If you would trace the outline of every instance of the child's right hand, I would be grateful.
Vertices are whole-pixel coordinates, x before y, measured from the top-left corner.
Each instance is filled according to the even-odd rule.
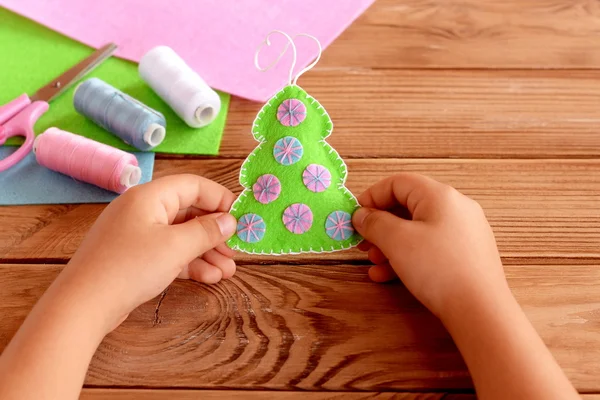
[[[411,292],[442,321],[453,338],[469,369],[479,398],[492,399],[578,399],[578,395],[513,297],[506,281],[493,233],[479,204],[446,185],[416,174],[402,174],[377,183],[358,198],[363,207],[352,216],[355,227],[368,241],[361,245],[362,250],[369,250],[369,257],[376,265],[368,272],[372,279],[380,282],[392,279],[397,275]]]
[[[353,218],[354,226],[367,241],[360,245],[360,249],[369,251],[369,258],[375,265],[368,273],[374,281],[382,282],[393,279],[397,275],[411,292],[427,307],[442,320],[447,316],[460,309],[464,305],[478,300],[480,293],[494,291],[501,296],[509,294],[494,236],[480,205],[451,187],[418,174],[400,174],[377,183],[359,197],[359,202],[364,208],[357,210]]]

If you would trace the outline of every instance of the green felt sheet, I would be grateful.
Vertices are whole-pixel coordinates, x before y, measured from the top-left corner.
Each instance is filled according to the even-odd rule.
[[[40,88],[89,55],[93,50],[88,47],[27,19],[0,7],[0,105],[5,103],[24,93],[31,95]],[[139,77],[135,63],[111,57],[85,77],[97,77],[162,113],[167,119],[167,134],[164,142],[152,151],[156,152],[213,155],[218,154],[230,98],[229,94],[219,93],[222,103],[220,114],[213,123],[206,127],[197,129],[188,126]],[[41,117],[34,129],[38,134],[53,126],[126,150],[136,150],[75,111],[73,107],[73,92],[76,85],[50,102],[50,110]],[[6,144],[18,144],[20,139],[10,139]]]
[[[312,252],[316,253],[343,250],[357,245],[362,239],[356,232],[347,239],[338,241],[331,238],[326,234],[325,223],[328,215],[335,211],[343,211],[352,214],[359,206],[357,200],[344,185],[347,174],[347,168],[340,156],[324,139],[332,132],[333,125],[329,116],[319,103],[298,86],[287,86],[270,100],[259,112],[253,126],[252,134],[260,144],[248,157],[242,166],[240,174],[240,182],[245,189],[232,207],[231,212],[238,220],[246,214],[256,214],[263,218],[266,226],[266,233],[260,241],[249,243],[241,239],[239,235],[234,235],[227,243],[232,249],[254,254],[292,254]],[[309,206],[313,214],[313,222],[311,228],[303,234],[295,234],[289,231],[282,222],[282,216],[286,208],[295,203],[301,203]],[[299,161],[291,165],[282,165],[274,158],[273,149],[278,140],[290,136],[298,139],[303,147],[303,155]],[[281,192],[278,198],[269,204],[262,204],[255,199],[252,189],[258,178],[265,174],[274,174],[281,182]],[[306,107],[306,118],[299,125],[292,127],[282,125],[277,118],[277,109],[285,99],[299,99]],[[311,191],[304,185],[302,177],[304,171],[309,164],[318,164],[326,167],[331,172],[331,184],[324,192],[316,193]]]

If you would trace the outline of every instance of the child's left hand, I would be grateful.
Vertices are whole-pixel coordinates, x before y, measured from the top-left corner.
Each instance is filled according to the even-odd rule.
[[[236,269],[232,251],[224,243],[236,230],[236,219],[227,212],[235,199],[234,194],[219,184],[196,175],[180,175],[166,177],[131,189],[110,204],[100,216],[56,283],[97,298],[94,303],[103,308],[102,313],[107,319],[107,330],[113,329],[136,307],[158,295],[177,277],[212,284],[231,277]]]
[[[232,252],[223,244],[236,230],[236,219],[227,213],[235,197],[230,191],[215,182],[193,175],[180,175],[163,178],[131,189],[110,204],[100,216],[69,263],[38,302],[0,357],[0,399],[78,398],[91,358],[105,335],[121,323],[134,308],[158,295],[177,277],[193,279],[205,283],[214,283],[232,276],[236,270]]]

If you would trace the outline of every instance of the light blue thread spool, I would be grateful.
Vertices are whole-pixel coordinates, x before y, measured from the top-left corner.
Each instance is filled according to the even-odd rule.
[[[162,114],[152,109],[97,78],[91,78],[78,85],[74,95],[74,106],[77,111],[108,131],[114,134],[127,143],[143,151],[150,150],[158,145],[164,140],[166,132],[166,120]]]

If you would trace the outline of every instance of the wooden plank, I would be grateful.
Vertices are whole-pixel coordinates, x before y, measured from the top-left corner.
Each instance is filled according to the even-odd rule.
[[[465,390],[470,388],[470,379],[460,356],[440,322],[428,312],[399,284],[380,285],[369,282],[365,267],[344,265],[325,266],[243,266],[232,280],[213,286],[206,286],[187,281],[178,281],[172,285],[158,307],[158,300],[154,299],[133,312],[125,323],[105,339],[91,365],[85,384],[95,386],[172,387],[214,389],[372,391]],[[600,266],[521,265],[505,268],[509,284],[530,319],[566,373],[581,392],[592,393],[600,391],[600,383],[597,378],[600,356],[599,308]],[[0,351],[48,284],[60,270],[60,266],[21,265],[0,266],[0,315],[4,316],[0,329]]]
[[[375,68],[598,68],[600,64],[600,51],[597,44],[600,40],[600,7],[595,0],[566,1],[562,0],[509,0],[499,2],[495,0],[379,0],[325,51],[320,68],[368,67]]]
[[[200,390],[194,390],[118,389],[84,389],[80,400],[99,400],[108,398],[118,400],[141,399],[155,400],[170,399],[184,400],[201,399],[205,400],[228,399],[261,400],[265,399],[290,400],[411,400],[474,400],[476,396],[468,394],[428,393],[402,393],[380,392],[317,392],[295,391],[291,392],[283,391],[262,391]]]
[[[502,256],[522,264],[531,258],[535,263],[544,258],[556,260],[563,258],[587,260],[600,258],[600,222],[600,161],[589,160],[350,160],[348,187],[358,194],[379,179],[404,171],[423,173],[452,185],[482,204],[494,229]],[[68,259],[77,248],[85,233],[103,209],[104,205],[80,205],[76,206],[36,206],[0,208],[0,235],[0,260],[32,261],[36,260],[61,262]],[[156,177],[180,173],[196,173],[217,181],[239,193],[240,189],[237,178],[241,160],[157,160],[155,173]],[[355,250],[341,253],[284,258],[298,262],[342,260],[363,260],[365,255]],[[239,260],[257,262],[282,262],[278,257],[243,257]]]
[[[328,140],[344,158],[567,158],[597,157],[600,153],[600,106],[600,71],[503,71],[375,70],[327,71],[311,72],[301,79],[302,86],[326,108],[334,122],[334,133]],[[233,97],[220,153],[224,157],[246,157],[257,144],[250,133],[251,125],[261,105]]]
[[[292,392],[268,391],[215,391],[205,390],[201,391],[195,390],[161,390],[101,389],[84,389],[80,400],[98,400],[108,398],[118,400],[141,399],[157,400],[168,399],[188,400],[195,399],[211,400],[218,399],[235,399],[260,400],[268,398],[283,400],[366,400],[372,399],[381,400],[475,400],[476,396],[472,394],[448,393],[403,393],[381,392],[312,392],[298,391]],[[600,400],[600,395],[582,395],[583,400]]]
[[[108,398],[118,400],[141,399],[155,400],[170,399],[186,400],[197,399],[209,400],[220,399],[228,399],[261,400],[267,398],[281,400],[365,400],[375,399],[380,400],[475,400],[476,396],[472,394],[446,393],[403,393],[381,392],[313,392],[297,391],[291,392],[269,391],[239,391],[181,390],[103,389],[84,389],[80,400],[99,400]],[[600,400],[600,395],[582,395],[583,400]]]

